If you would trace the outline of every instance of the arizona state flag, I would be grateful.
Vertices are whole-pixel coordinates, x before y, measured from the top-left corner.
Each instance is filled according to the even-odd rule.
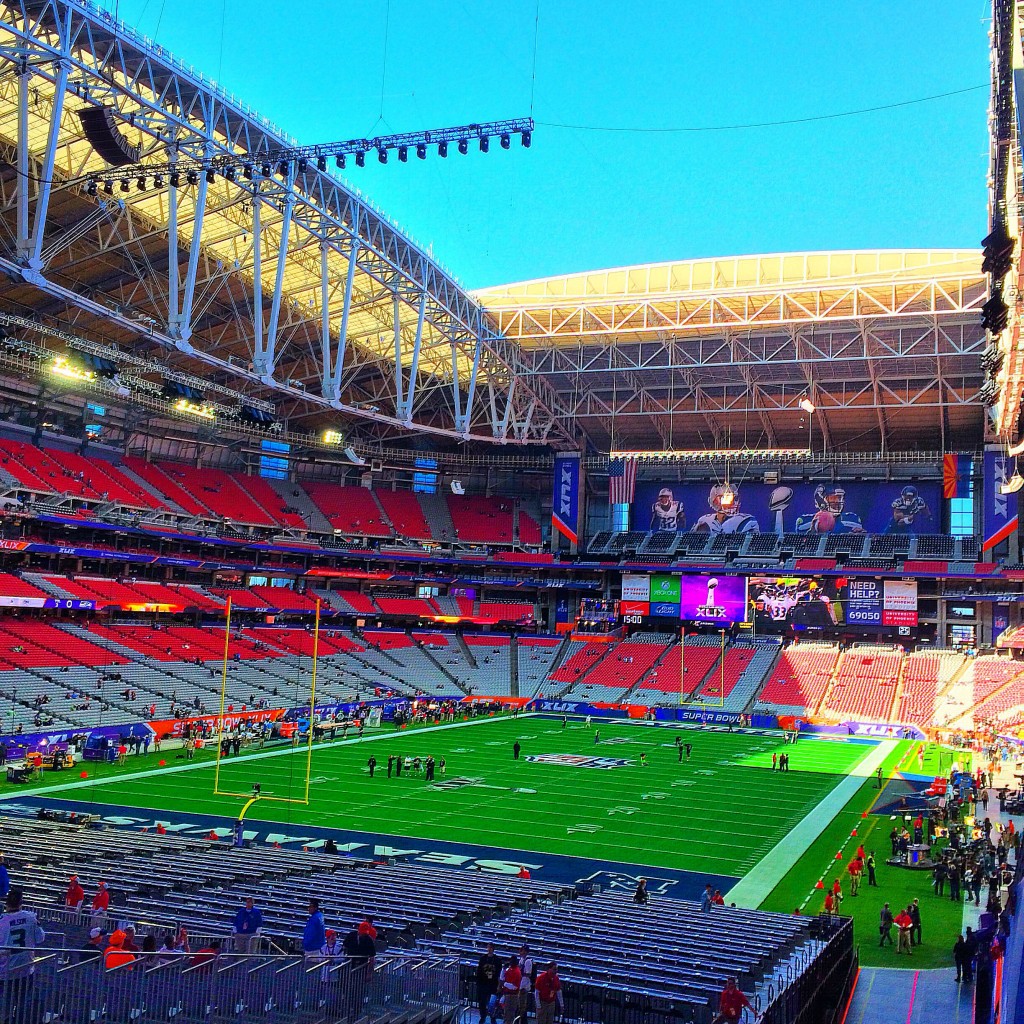
[[[955,454],[944,454],[943,459],[943,498],[950,499],[961,497],[966,497],[967,488],[962,485],[959,463],[959,456]]]

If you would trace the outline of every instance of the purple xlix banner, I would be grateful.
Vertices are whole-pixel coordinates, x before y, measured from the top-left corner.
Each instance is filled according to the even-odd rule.
[[[746,620],[747,610],[747,590],[745,577],[708,574],[699,576],[682,576],[680,582],[680,616],[683,620],[714,624],[725,626]]]

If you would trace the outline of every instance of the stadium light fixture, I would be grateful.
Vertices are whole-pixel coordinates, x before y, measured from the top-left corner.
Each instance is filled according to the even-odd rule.
[[[386,164],[388,159],[388,154],[386,149],[380,146],[377,150],[378,159],[381,164]]]
[[[503,133],[500,137],[500,144],[502,149],[509,150],[511,142],[509,134]]]
[[[317,169],[320,171],[326,171],[327,164],[326,157],[321,155],[317,159]]]
[[[346,159],[345,154],[340,153],[335,156],[335,163],[336,167],[340,170],[344,170],[346,166]]]
[[[180,176],[179,172],[175,171],[170,173],[169,178],[169,183],[171,187],[178,188],[180,185]]]
[[[87,185],[86,192],[88,196],[93,197],[97,195],[98,191],[98,183],[96,179],[90,179]]]
[[[144,176],[140,176],[137,180],[137,188],[139,192],[144,192],[146,189],[146,179]]]
[[[398,147],[398,157],[399,161],[405,163],[408,159],[408,147],[404,145]]]
[[[530,148],[532,141],[532,132],[528,131],[521,132],[521,143],[524,148]]]
[[[154,187],[159,189],[163,187],[164,183],[164,179],[162,174],[157,174],[154,178]]]
[[[254,168],[252,164],[244,164],[242,172],[245,180],[252,181],[254,176]]]
[[[261,175],[265,178],[270,178],[272,171],[271,165],[265,162],[261,164],[260,171]]]
[[[423,142],[416,145],[416,154],[419,159],[425,159],[427,154],[426,146]]]
[[[344,439],[344,435],[339,431],[331,429],[326,429],[323,434],[323,443],[330,445],[340,445]]]
[[[213,408],[206,404],[199,404],[180,397],[174,404],[173,408],[177,411],[191,414],[203,418],[212,420],[216,418],[216,414]]]
[[[187,171],[186,180],[188,185],[193,186],[198,183],[198,173],[194,171]]]
[[[360,150],[355,153],[355,159],[357,167],[361,168],[365,166],[365,151]]]
[[[490,138],[486,134],[479,137],[479,149],[481,153],[489,153],[489,146]]]
[[[212,184],[216,182],[216,172],[212,169],[208,169],[205,174],[205,177],[208,184]]]
[[[804,397],[798,402],[801,409],[810,414],[816,412],[816,406],[808,397]]]
[[[92,371],[84,369],[69,362],[66,356],[57,356],[49,368],[52,374],[67,380],[78,381],[95,381],[95,375]]]
[[[443,141],[438,144],[438,155],[442,158],[446,158],[448,154],[448,143],[445,141]]]
[[[458,145],[458,150],[461,155],[466,155],[468,152],[468,140],[464,138],[459,140]]]
[[[130,188],[130,180],[126,178],[121,180],[120,185],[120,192],[128,192]]]

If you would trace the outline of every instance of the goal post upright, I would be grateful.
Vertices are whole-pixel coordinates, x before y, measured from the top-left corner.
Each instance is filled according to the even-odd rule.
[[[321,601],[317,597],[315,607],[315,612],[312,659],[309,716],[307,734],[307,747],[306,770],[304,803],[308,805],[309,799],[314,732],[315,707],[319,644]]]
[[[221,695],[218,722],[218,734],[216,756],[214,787],[214,793],[220,793],[220,776],[223,747],[226,706],[226,698],[232,605],[232,599],[229,593],[227,598],[221,679]]]

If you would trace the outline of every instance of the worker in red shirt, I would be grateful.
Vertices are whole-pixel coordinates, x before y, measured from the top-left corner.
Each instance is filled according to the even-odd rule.
[[[904,909],[895,917],[895,923],[898,928],[898,935],[897,954],[906,951],[908,955],[912,955],[911,943],[910,939],[913,922],[908,912]]]
[[[561,981],[558,976],[556,963],[552,962],[548,965],[546,970],[537,977],[535,988],[536,1016],[537,1024],[553,1024],[556,1014],[564,1013]]]
[[[834,914],[835,910],[835,900],[830,889],[826,894],[824,902],[824,913],[828,915]]]
[[[119,929],[109,935],[108,945],[103,954],[104,967],[108,970],[131,963],[136,959],[133,953],[125,951],[123,947],[126,937],[125,932]]]
[[[100,882],[98,889],[92,901],[92,913],[93,917],[101,917],[107,914],[109,906],[110,898],[109,891],[105,882]]]
[[[863,870],[863,866],[862,862],[858,857],[854,857],[850,862],[847,868],[848,873],[850,877],[850,892],[853,897],[857,897]]]
[[[859,844],[856,853],[855,857],[863,862],[865,860],[866,856],[865,850],[863,844]]]
[[[85,897],[85,893],[79,882],[78,875],[72,875],[69,881],[65,900],[67,908],[76,912],[80,911],[84,902]]]
[[[518,878],[524,880],[530,880],[531,876],[530,872],[526,866],[522,865],[517,875]]]
[[[844,897],[839,879],[835,878],[832,889],[832,893],[835,904],[835,910],[837,914],[841,911],[841,904]]]
[[[157,822],[155,830],[157,835],[167,835],[167,830],[162,822]]]
[[[745,995],[738,987],[735,978],[729,978],[721,994],[718,1014],[714,1020],[713,1024],[733,1024],[740,1021],[742,1013],[745,1008],[754,1013],[754,1008]],[[760,1015],[755,1013],[755,1020],[760,1019]]]
[[[513,955],[509,958],[508,964],[502,972],[500,978],[500,990],[503,1006],[503,1013],[505,1024],[513,1024],[520,1015],[520,994],[523,977],[519,965],[517,956]]]

